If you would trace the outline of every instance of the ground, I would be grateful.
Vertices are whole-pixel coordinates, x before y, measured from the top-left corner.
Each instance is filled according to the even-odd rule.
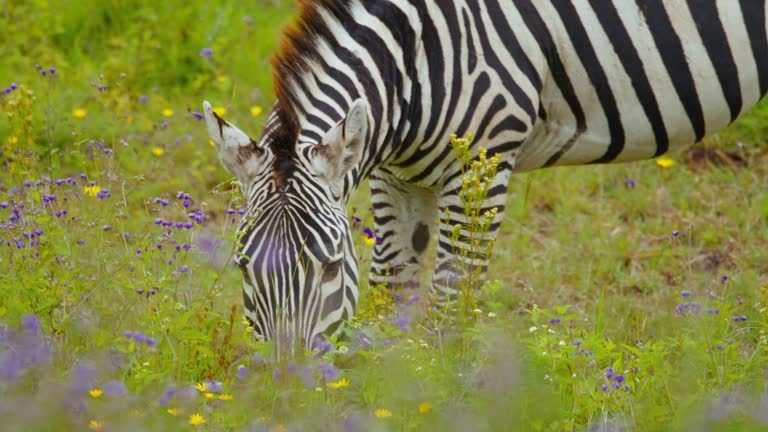
[[[681,430],[708,425],[717,430],[763,430],[767,425],[765,393],[768,270],[767,105],[762,103],[720,135],[664,158],[631,164],[542,170],[513,177],[505,222],[495,249],[487,283],[465,312],[413,321],[411,309],[425,306],[427,296],[402,298],[378,287],[364,288],[359,313],[344,338],[293,361],[271,361],[271,345],[255,342],[243,324],[239,274],[228,262],[243,202],[231,178],[220,166],[198,114],[203,98],[212,101],[221,115],[256,137],[272,100],[270,54],[295,7],[288,1],[261,1],[258,8],[233,1],[84,1],[66,9],[42,0],[0,6],[0,28],[9,43],[0,45],[0,148],[3,154],[0,187],[0,410],[3,430],[109,430],[556,430]],[[366,268],[371,248],[363,231],[372,224],[364,187],[349,204],[362,268]]]

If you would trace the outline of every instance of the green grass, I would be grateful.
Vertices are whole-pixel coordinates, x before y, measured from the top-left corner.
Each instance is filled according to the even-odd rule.
[[[253,106],[267,111],[272,101],[270,59],[279,30],[295,10],[291,1],[263,1],[247,7],[233,1],[99,2],[56,3],[35,0],[0,3],[0,32],[8,43],[0,44],[0,90],[15,82],[23,87],[0,99],[0,204],[0,280],[0,377],[0,416],[3,430],[307,430],[586,430],[602,424],[632,430],[764,430],[766,403],[768,265],[767,106],[764,102],[730,128],[689,151],[671,154],[677,164],[664,170],[654,162],[545,170],[514,176],[504,223],[475,319],[437,329],[432,318],[398,327],[395,316],[423,303],[406,306],[376,286],[363,292],[360,314],[334,352],[307,356],[294,362],[270,363],[271,345],[254,342],[243,323],[239,273],[228,264],[236,228],[228,209],[242,209],[242,199],[221,166],[202,124],[191,115],[204,98],[227,110],[227,118],[255,137],[266,115],[251,116]],[[364,222],[355,228],[355,241],[363,270],[371,258],[359,231],[371,222],[365,185],[349,205]],[[155,220],[189,223],[195,209],[207,216],[190,229],[157,226]],[[224,389],[208,396],[192,387],[207,380],[220,381]],[[124,332],[138,332],[156,340],[155,346],[123,336]],[[101,199],[86,192],[89,181],[111,194]],[[21,222],[10,224],[13,206],[18,207]],[[58,69],[42,77],[34,65]],[[191,415],[199,413],[206,422],[193,427]],[[205,47],[214,49],[212,60],[198,54]],[[24,237],[37,229],[44,232],[36,240]],[[68,178],[76,184],[55,185],[55,180]],[[179,190],[193,199],[176,199]]]

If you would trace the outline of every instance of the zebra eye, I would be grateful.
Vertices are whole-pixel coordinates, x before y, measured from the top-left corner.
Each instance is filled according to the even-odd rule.
[[[321,283],[325,284],[334,280],[335,280],[339,273],[341,266],[342,260],[337,260],[326,265],[324,271]]]

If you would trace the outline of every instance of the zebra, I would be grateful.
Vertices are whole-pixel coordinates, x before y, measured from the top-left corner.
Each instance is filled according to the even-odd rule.
[[[284,31],[280,52],[273,58],[275,102],[258,142],[216,114],[207,101],[202,104],[208,130],[224,167],[237,178],[249,205],[234,260],[243,272],[245,314],[258,336],[310,347],[321,337],[338,333],[344,321],[353,316],[358,300],[359,273],[345,203],[364,178],[368,179],[376,234],[382,239],[373,249],[369,281],[393,286],[418,286],[429,244],[436,239],[436,257],[430,292],[438,299],[451,299],[457,294],[456,273],[460,265],[488,266],[488,256],[465,258],[456,255],[450,238],[453,225],[467,222],[460,199],[461,170],[449,144],[449,135],[474,132],[473,153],[481,146],[501,159],[484,208],[499,210],[481,241],[495,239],[504,214],[508,183],[513,173],[556,166],[633,161],[657,157],[678,146],[694,143],[728,125],[763,97],[768,87],[768,43],[766,35],[766,2],[757,0],[322,0],[301,0],[297,20]]]

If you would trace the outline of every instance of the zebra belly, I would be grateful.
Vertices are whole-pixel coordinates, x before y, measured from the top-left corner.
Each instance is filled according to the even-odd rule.
[[[693,143],[723,128],[757,102],[761,96],[759,69],[739,2],[731,0],[714,1],[692,12],[685,1],[664,0],[664,15],[657,10],[645,10],[652,2],[637,6],[628,2],[615,2],[615,19],[609,19],[604,9],[597,11],[586,1],[573,1],[570,8],[554,5],[561,2],[544,2],[536,4],[541,14],[548,17],[547,26],[556,39],[556,55],[563,68],[559,77],[551,66],[542,91],[542,103],[547,117],[538,121],[520,150],[516,166],[517,171],[549,166],[631,161],[653,157],[669,149]]]

